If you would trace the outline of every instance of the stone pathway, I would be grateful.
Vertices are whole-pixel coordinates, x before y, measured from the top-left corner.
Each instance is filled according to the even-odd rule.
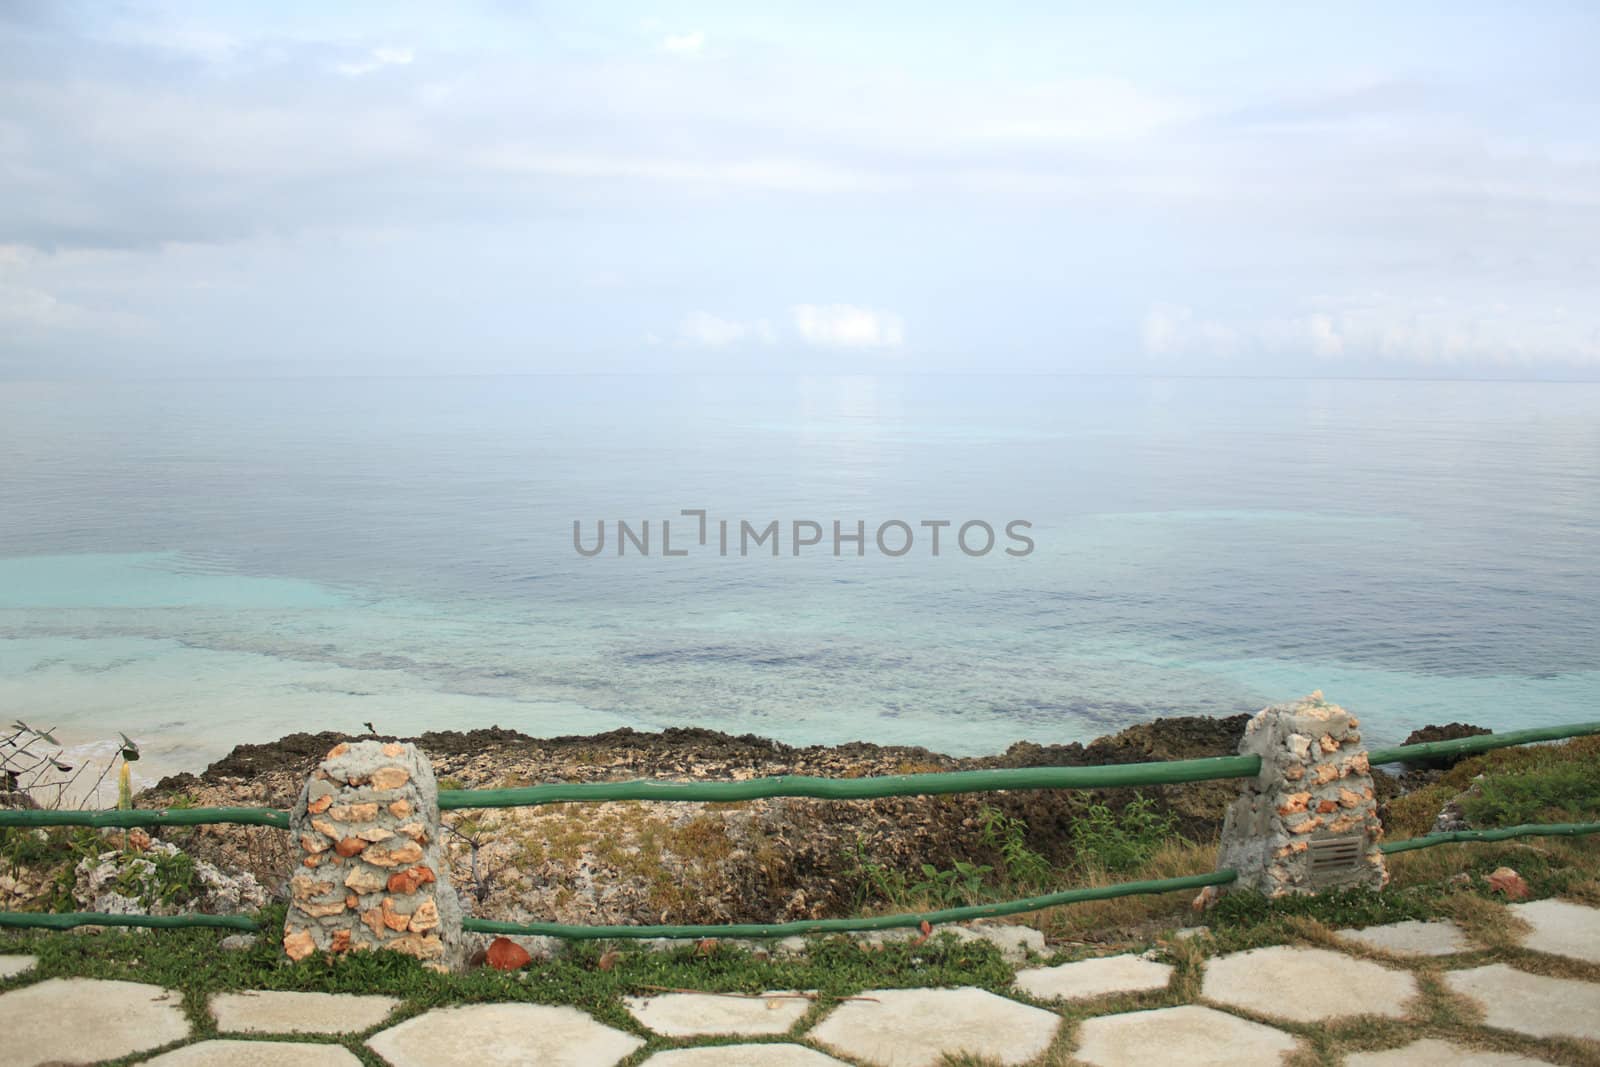
[[[0,995],[0,1061],[11,1067],[93,1063],[126,1057],[157,1067],[346,1067],[361,1063],[353,1036],[391,1067],[506,1067],[534,1063],[565,1067],[603,1067],[626,1061],[657,1067],[936,1067],[949,1055],[968,1053],[986,1065],[1036,1065],[1047,1057],[1100,1067],[1140,1067],[1152,1063],[1200,1067],[1267,1067],[1306,1047],[1302,1027],[1370,1017],[1405,1020],[1424,993],[1412,968],[1426,962],[1448,994],[1478,1013],[1488,1047],[1515,1037],[1595,1042],[1561,1054],[1600,1064],[1600,943],[1600,909],[1552,900],[1512,906],[1531,928],[1523,946],[1545,956],[1541,974],[1485,960],[1466,933],[1448,922],[1407,922],[1339,933],[1344,950],[1281,945],[1207,958],[1194,1002],[1177,1004],[1173,966],[1130,954],[1019,970],[1013,998],[974,988],[869,991],[819,1013],[805,994],[782,990],[744,998],[673,992],[624,1000],[639,1034],[604,1025],[579,1009],[510,1002],[438,1008],[386,1026],[401,1003],[385,997],[261,991],[217,995],[208,1005],[222,1039],[195,1040],[179,993],[136,982],[53,978],[29,982],[32,957],[0,956],[0,981],[15,987]],[[1346,1067],[1530,1067],[1544,1060],[1405,1032],[1402,1021],[1390,1048],[1348,1054]],[[641,1058],[644,1032],[677,1046]],[[1083,1021],[1064,1034],[1062,1010]]]

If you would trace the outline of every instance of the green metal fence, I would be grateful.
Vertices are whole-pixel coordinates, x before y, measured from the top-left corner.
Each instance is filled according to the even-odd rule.
[[[517,807],[556,803],[634,800],[733,802],[775,797],[855,799],[1033,789],[1085,789],[1146,786],[1253,777],[1261,771],[1259,756],[1226,757],[1085,767],[1021,768],[841,779],[783,776],[732,782],[647,781],[549,784],[516,789],[440,790],[441,809]],[[553,923],[511,923],[469,918],[462,923],[467,931],[583,939],[738,937],[760,938],[918,926],[1008,915],[1079,902],[1189,890],[1228,884],[1237,877],[1231,869],[1197,875],[1070,890],[1004,902],[915,913],[765,924],[582,926]],[[239,824],[289,828],[289,812],[265,807],[86,811],[0,810],[0,827],[84,826],[121,828],[172,825]],[[1504,747],[1600,734],[1600,721],[1369,750],[1369,761],[1375,765],[1473,754]],[[175,916],[0,912],[0,926],[67,929],[79,926],[206,927],[253,930],[260,926],[248,916],[187,914]],[[1380,845],[1381,852],[1394,853],[1460,842],[1503,840],[1527,836],[1576,836],[1600,832],[1600,822],[1576,824],[1543,824],[1434,834]]]

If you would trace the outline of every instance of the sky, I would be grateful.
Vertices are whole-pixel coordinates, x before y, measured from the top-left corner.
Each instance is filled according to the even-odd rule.
[[[1600,4],[1260,4],[886,3],[278,3],[0,0],[0,378],[533,373],[1088,373],[1600,379]]]

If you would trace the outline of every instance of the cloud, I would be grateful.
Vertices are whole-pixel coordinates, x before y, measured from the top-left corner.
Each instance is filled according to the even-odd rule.
[[[1143,348],[1148,356],[1210,359],[1252,356],[1326,363],[1368,361],[1460,368],[1473,366],[1517,369],[1547,363],[1600,368],[1600,315],[1575,313],[1564,304],[1514,303],[1492,299],[1476,302],[1441,297],[1402,299],[1391,294],[1322,301],[1327,306],[1278,316],[1223,318],[1198,314],[1185,306],[1161,305],[1150,308],[1140,325]]]
[[[776,342],[776,332],[767,319],[759,319],[749,323],[725,319],[704,311],[694,311],[685,316],[679,323],[677,334],[679,344],[696,347],[719,348],[750,340],[765,344]]]
[[[682,56],[693,56],[701,53],[705,44],[706,36],[703,31],[697,30],[686,33],[680,34],[669,34],[662,39],[660,46],[663,51]]]
[[[794,326],[804,340],[815,346],[842,348],[897,348],[904,342],[903,320],[896,314],[845,304],[818,305],[802,304],[790,309]]]
[[[413,62],[414,52],[411,48],[381,47],[372,50],[361,60],[336,64],[335,69],[338,73],[351,78],[363,76],[389,66],[404,66]]]

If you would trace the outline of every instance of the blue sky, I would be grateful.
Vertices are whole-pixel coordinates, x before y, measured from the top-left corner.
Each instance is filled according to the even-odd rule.
[[[96,3],[0,0],[0,376],[605,372],[901,373],[978,371],[1600,378],[1600,68],[1600,7],[1588,3],[1279,5],[869,4],[392,4]]]

